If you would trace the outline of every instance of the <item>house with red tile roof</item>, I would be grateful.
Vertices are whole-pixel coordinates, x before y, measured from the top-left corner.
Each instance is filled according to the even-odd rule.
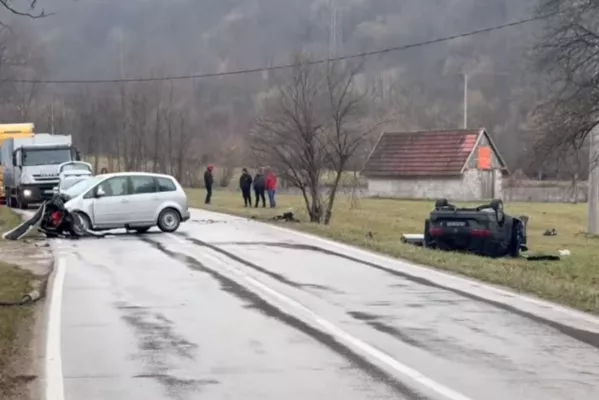
[[[367,179],[369,195],[374,196],[421,199],[431,199],[446,198],[451,201],[477,201],[502,197],[502,180],[509,173],[506,164],[485,128],[476,130],[457,130],[406,132],[383,132],[373,150],[367,162],[363,173]]]

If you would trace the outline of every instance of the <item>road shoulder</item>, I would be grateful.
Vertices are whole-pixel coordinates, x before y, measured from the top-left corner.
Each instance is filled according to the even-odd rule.
[[[45,324],[44,300],[47,280],[52,269],[52,253],[48,243],[40,240],[8,241],[0,239],[0,301],[0,361],[0,399],[22,400],[41,399],[40,386],[42,373],[41,369],[44,349],[42,338]],[[0,207],[0,230],[4,232],[10,229],[20,222],[20,216],[13,214],[7,207]]]

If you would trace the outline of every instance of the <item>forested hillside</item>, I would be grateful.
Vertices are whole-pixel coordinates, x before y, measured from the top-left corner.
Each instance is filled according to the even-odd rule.
[[[20,76],[73,80],[154,77],[228,71],[288,63],[293,52],[308,52],[316,58],[326,58],[332,50],[337,55],[358,53],[430,40],[526,18],[533,14],[534,0],[172,0],[38,0],[50,16],[34,20],[13,18],[6,14],[2,21],[19,29],[19,35],[5,33],[5,42],[24,49],[31,59],[27,69],[11,72]],[[358,81],[362,87],[374,90],[380,105],[393,113],[392,127],[398,129],[442,129],[462,127],[464,74],[468,74],[469,127],[486,126],[495,138],[512,168],[529,168],[529,147],[521,142],[530,136],[529,113],[539,97],[534,69],[527,54],[532,48],[539,23],[532,23],[440,43],[368,57]],[[5,105],[1,114],[4,119],[26,118],[35,121],[39,130],[61,129],[76,133],[88,152],[115,152],[116,132],[135,131],[136,140],[128,139],[120,147],[126,149],[147,144],[149,131],[163,130],[170,118],[171,129],[187,130],[186,156],[204,163],[230,153],[231,146],[243,154],[244,138],[252,125],[260,98],[273,86],[273,74],[252,74],[171,82],[84,85],[80,84],[5,84],[3,90],[12,92],[3,99],[32,99],[25,116],[23,106]],[[126,121],[117,118],[125,109],[137,111],[128,114]],[[336,18],[331,18],[330,4],[334,4]],[[113,115],[109,124],[102,115]],[[331,51],[332,35],[335,46]]]

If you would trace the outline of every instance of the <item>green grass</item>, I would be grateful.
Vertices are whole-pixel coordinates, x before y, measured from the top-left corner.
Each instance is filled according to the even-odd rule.
[[[6,307],[0,306],[0,399],[12,398],[19,389],[19,383],[13,379],[12,364],[17,358],[22,356],[26,342],[20,335],[21,330],[32,322],[33,312],[32,307]],[[32,274],[15,266],[0,261],[0,301],[15,301],[20,299],[24,293],[28,293],[31,289]],[[11,212],[7,207],[1,206],[0,211],[0,232],[5,232],[20,223],[19,217]],[[0,253],[5,242],[0,239]]]
[[[278,210],[262,209],[244,209],[240,192],[216,191],[209,210],[254,218],[265,221],[291,207],[302,222],[285,226],[378,252],[507,287],[590,312],[599,314],[599,238],[588,237],[583,233],[586,227],[586,206],[579,204],[518,203],[506,203],[506,212],[516,215],[526,214],[530,217],[528,236],[531,252],[549,252],[555,254],[558,249],[568,249],[572,254],[556,262],[534,262],[521,259],[485,259],[476,256],[435,251],[400,243],[401,233],[422,233],[425,219],[434,204],[430,201],[414,201],[383,199],[358,199],[358,208],[351,209],[351,200],[346,197],[339,198],[331,225],[327,227],[308,223],[301,198],[297,196],[279,195],[277,199]],[[188,190],[191,206],[199,208],[206,208],[203,203],[204,190]],[[546,229],[557,229],[558,236],[548,237],[542,235]],[[375,239],[367,236],[370,231]]]

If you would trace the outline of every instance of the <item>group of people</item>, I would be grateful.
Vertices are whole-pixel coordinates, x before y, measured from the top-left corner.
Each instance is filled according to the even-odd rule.
[[[275,196],[277,188],[277,178],[273,171],[269,169],[265,174],[264,168],[259,168],[253,178],[246,168],[243,168],[242,174],[239,180],[239,187],[241,190],[245,207],[251,207],[253,203],[251,193],[253,188],[255,195],[255,208],[259,207],[260,199],[262,203],[262,207],[266,207],[266,200],[265,195],[268,194],[269,204],[271,208],[276,208],[276,202]],[[214,166],[209,164],[204,174],[204,184],[206,192],[205,204],[211,204],[212,190],[214,181],[213,174]]]
[[[276,201],[275,197],[277,186],[277,180],[276,176],[272,170],[268,170],[265,175],[264,168],[259,168],[254,177],[248,172],[247,168],[243,168],[243,171],[239,181],[239,186],[241,190],[245,207],[252,207],[252,201],[251,190],[253,186],[255,197],[255,207],[257,208],[261,199],[262,203],[262,207],[266,207],[265,193],[268,193],[269,204],[271,208],[276,208]]]

